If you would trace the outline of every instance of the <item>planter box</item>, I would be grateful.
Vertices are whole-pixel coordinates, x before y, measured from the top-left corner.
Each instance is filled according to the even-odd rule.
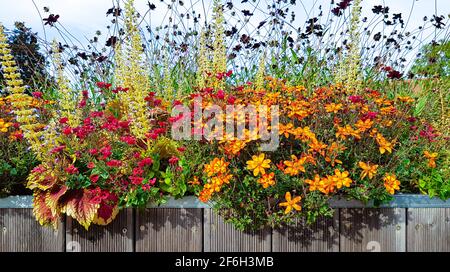
[[[335,217],[321,219],[315,224],[308,226],[303,222],[298,222],[293,226],[276,229],[267,228],[258,231],[240,232],[211,210],[210,206],[201,202],[193,196],[177,200],[170,199],[167,204],[157,207],[150,205],[145,209],[127,209],[121,212],[113,223],[105,227],[93,226],[87,231],[70,218],[63,218],[58,230],[42,227],[36,222],[32,213],[32,196],[17,196],[0,199],[0,252],[13,251],[159,251],[253,251],[257,252],[284,251],[320,251],[324,252],[355,251],[450,251],[450,202],[421,195],[396,195],[391,203],[375,208],[370,202],[367,206],[357,201],[334,199],[329,203],[336,209]]]

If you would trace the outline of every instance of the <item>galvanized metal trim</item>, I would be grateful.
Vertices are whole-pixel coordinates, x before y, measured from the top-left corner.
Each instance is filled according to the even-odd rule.
[[[392,202],[378,206],[381,208],[450,208],[450,199],[445,201],[438,198],[431,198],[425,195],[402,194],[394,195],[394,199]],[[211,203],[204,203],[198,200],[198,198],[194,196],[188,196],[181,199],[176,199],[170,198],[167,203],[159,206],[152,204],[147,205],[148,208],[211,208]],[[32,196],[11,196],[6,198],[0,198],[0,208],[32,208]],[[330,206],[334,208],[377,208],[372,201],[366,204],[359,201],[335,198],[330,201]]]

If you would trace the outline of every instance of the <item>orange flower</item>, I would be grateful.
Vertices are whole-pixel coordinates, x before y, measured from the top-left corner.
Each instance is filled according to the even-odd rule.
[[[361,179],[363,179],[367,176],[371,179],[373,178],[377,171],[377,169],[379,165],[375,165],[377,164],[372,165],[368,162],[367,164],[363,162],[359,161],[361,162],[358,163],[360,168],[363,169],[361,173]]]
[[[400,181],[395,178],[397,177],[393,174],[386,173],[386,174],[383,180],[384,180],[384,185],[388,193],[392,195],[394,194],[396,190],[399,190]]]
[[[252,160],[248,161],[247,162],[247,169],[252,170],[253,170],[253,174],[254,176],[258,176],[261,172],[261,174],[265,174],[265,168],[270,168],[270,164],[271,160],[269,159],[265,159],[265,154],[263,153],[259,155],[254,155],[252,156]]]
[[[205,171],[209,178],[216,174],[221,173],[225,173],[229,164],[229,162],[224,162],[226,161],[222,158],[214,158],[209,164],[205,165]]]
[[[306,161],[306,157],[305,159],[304,157],[299,159],[294,155],[291,155],[291,161],[284,161],[284,163],[287,167],[284,169],[284,173],[293,176],[297,175],[301,172],[306,172],[306,171],[303,165]]]
[[[314,191],[319,190],[320,186],[320,182],[321,180],[320,176],[316,174],[314,178],[314,180],[306,179],[305,182],[306,183],[309,185],[309,189],[310,191]]]
[[[342,140],[346,140],[348,136],[352,136],[357,139],[361,139],[361,136],[359,135],[360,131],[357,129],[358,130],[353,129],[350,125],[347,125],[344,127],[337,126],[336,138],[341,138]]]
[[[339,169],[336,169],[334,170],[335,174],[336,175],[332,176],[333,180],[335,183],[337,188],[339,189],[343,186],[348,187],[350,187],[352,180],[348,177],[349,173],[348,171],[341,172]]]
[[[275,185],[275,181],[274,178],[275,174],[273,173],[266,173],[265,175],[264,173],[260,179],[258,179],[258,183],[260,183],[263,187],[265,189],[271,186]]]
[[[428,160],[428,166],[431,168],[435,168],[436,166],[436,161],[435,161],[438,156],[438,153],[434,152],[436,153],[431,153],[427,151],[424,151],[424,155]]]
[[[387,150],[387,152],[392,153],[393,144],[385,139],[382,134],[378,133],[376,137],[376,140],[379,146],[379,150],[381,154],[384,154]]]
[[[301,211],[301,206],[296,203],[298,203],[300,202],[302,198],[299,196],[296,197],[292,199],[290,192],[286,192],[285,196],[286,202],[280,203],[279,206],[284,207],[286,207],[285,212],[285,214],[287,214],[293,210],[291,209],[294,209],[298,211]]]
[[[288,123],[287,125],[279,124],[279,135],[284,135],[287,139],[289,136],[289,135],[293,133],[293,129],[294,127],[292,123]]]
[[[200,182],[197,176],[195,176],[194,175],[193,180],[189,181],[188,184],[191,185],[200,185]]]
[[[355,125],[357,129],[363,132],[367,131],[368,130],[372,127],[373,123],[374,122],[369,119],[368,119],[364,121],[359,119]]]
[[[340,110],[341,110],[343,106],[340,102],[339,104],[332,103],[325,105],[325,108],[327,112],[331,112],[336,113]]]
[[[320,185],[319,190],[323,193],[327,195],[332,192],[333,192],[336,185],[334,181],[334,178],[330,176],[328,176],[321,179],[319,185]]]

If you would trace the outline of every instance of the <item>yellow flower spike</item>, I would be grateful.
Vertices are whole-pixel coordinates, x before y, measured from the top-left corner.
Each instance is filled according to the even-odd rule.
[[[248,161],[247,162],[247,169],[252,170],[253,170],[253,174],[254,176],[258,176],[260,174],[264,175],[265,173],[265,168],[270,168],[271,159],[265,159],[265,155],[264,153],[260,153],[262,154],[252,156],[252,160]]]
[[[285,210],[285,214],[286,214],[290,213],[294,208],[297,211],[301,211],[301,206],[296,203],[298,203],[302,200],[301,196],[298,196],[292,199],[291,193],[290,192],[286,192],[285,196],[286,202],[283,202],[278,205],[281,207],[286,207]]]

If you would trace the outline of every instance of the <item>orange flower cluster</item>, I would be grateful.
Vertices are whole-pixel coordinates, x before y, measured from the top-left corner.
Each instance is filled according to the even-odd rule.
[[[210,163],[205,165],[204,168],[206,174],[209,178],[207,183],[204,186],[202,190],[199,195],[199,199],[203,202],[207,202],[215,192],[220,192],[221,188],[224,184],[229,184],[233,176],[228,172],[228,168],[229,162],[226,162],[224,159],[214,158]]]
[[[343,187],[350,187],[352,181],[349,177],[349,172],[345,171],[341,172],[338,168],[334,170],[334,175],[329,175],[325,177],[321,178],[320,176],[316,174],[313,180],[307,178],[305,181],[309,186],[309,191],[314,191],[318,190],[324,194],[327,195],[335,191],[336,188],[339,189]]]

